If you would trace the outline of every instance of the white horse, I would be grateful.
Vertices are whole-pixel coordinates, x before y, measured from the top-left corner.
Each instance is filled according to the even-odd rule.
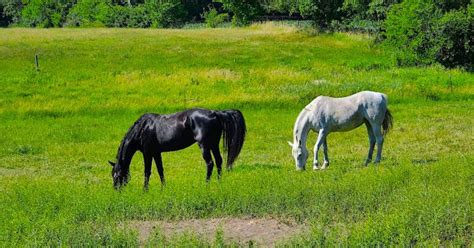
[[[292,154],[295,160],[297,170],[304,170],[308,156],[308,152],[306,146],[306,142],[309,131],[312,130],[319,133],[316,144],[314,147],[314,155],[313,170],[319,169],[318,158],[318,152],[321,145],[323,145],[324,158],[324,162],[321,169],[325,169],[329,164],[327,143],[326,138],[329,133],[338,131],[342,132],[352,130],[365,123],[368,132],[370,147],[365,165],[371,162],[375,144],[377,142],[377,153],[375,163],[380,163],[383,144],[385,135],[392,126],[392,117],[390,112],[387,107],[387,96],[382,93],[367,91],[363,91],[353,95],[341,98],[335,98],[324,96],[320,96],[315,99],[302,110],[298,116],[294,126],[293,143],[288,142],[292,148]]]

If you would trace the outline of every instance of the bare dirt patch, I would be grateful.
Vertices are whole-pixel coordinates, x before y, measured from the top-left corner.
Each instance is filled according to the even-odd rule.
[[[164,221],[133,221],[129,222],[129,227],[138,230],[140,243],[143,245],[157,229],[167,238],[174,236],[191,232],[206,240],[212,241],[215,237],[217,231],[222,229],[224,236],[224,241],[231,243],[237,243],[243,245],[253,243],[263,247],[273,247],[278,242],[289,238],[303,231],[303,226],[292,223],[282,222],[273,218],[215,218],[211,219],[197,219],[168,222]]]

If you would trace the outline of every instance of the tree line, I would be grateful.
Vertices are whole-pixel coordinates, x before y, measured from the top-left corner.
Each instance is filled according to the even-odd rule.
[[[422,65],[439,63],[447,67],[462,67],[473,71],[474,51],[474,0],[242,0],[238,1],[234,0],[0,0],[0,26],[43,27],[88,27],[179,28],[187,23],[204,22],[210,27],[215,27],[228,20],[235,26],[247,25],[253,22],[274,18],[307,20],[313,22],[313,27],[322,30],[366,32],[376,35],[380,41],[398,49],[396,60],[399,65]]]

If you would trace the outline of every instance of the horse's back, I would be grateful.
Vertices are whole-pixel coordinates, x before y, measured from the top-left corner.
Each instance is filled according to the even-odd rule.
[[[163,115],[154,113],[144,114],[140,119],[143,121],[140,140],[143,147],[147,147],[152,150],[161,152],[179,150],[189,146],[194,143],[193,137],[192,133],[187,124],[187,120],[185,111],[176,113]]]
[[[218,114],[214,110],[210,110],[206,109],[197,108],[189,110],[189,116],[192,130],[194,134],[194,139],[199,142],[205,142],[209,140],[216,140],[218,141],[222,133],[222,127],[219,118]]]
[[[387,103],[387,97],[385,94],[377,92],[369,91],[363,91],[352,95],[352,96],[356,97],[359,103],[369,105],[367,104],[378,105],[386,105]]]
[[[326,96],[319,96],[304,108],[312,111],[315,119],[314,126],[327,127],[334,131],[345,131],[356,127],[362,124],[366,120],[370,122],[378,122],[382,121],[386,110],[387,98],[385,94],[371,91],[363,91],[349,96],[338,98]]]
[[[364,91],[357,94],[357,102],[358,100],[360,110],[364,115],[367,120],[371,122],[379,122],[383,121],[385,113],[387,109],[387,96],[383,93],[368,91]]]

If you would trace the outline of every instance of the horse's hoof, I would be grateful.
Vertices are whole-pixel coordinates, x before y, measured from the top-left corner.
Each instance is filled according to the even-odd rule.
[[[319,169],[318,165],[313,165],[313,169],[314,171],[319,170]]]
[[[304,171],[305,169],[305,167],[297,167],[296,170],[299,171]]]
[[[321,168],[322,169],[327,169],[325,168],[329,167],[329,163],[327,163],[325,162]]]

